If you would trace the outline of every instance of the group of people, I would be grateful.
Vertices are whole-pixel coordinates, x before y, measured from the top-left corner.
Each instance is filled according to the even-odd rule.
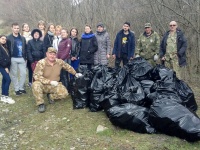
[[[93,65],[101,64],[105,65],[108,64],[108,59],[112,57],[115,61],[115,67],[119,69],[121,62],[125,65],[131,60],[138,56],[145,58],[148,62],[154,66],[159,63],[163,63],[168,67],[175,70],[178,77],[180,74],[180,68],[186,65],[186,54],[187,42],[182,32],[175,21],[171,21],[169,25],[170,29],[163,37],[164,38],[160,41],[159,34],[152,30],[152,27],[150,23],[146,23],[144,27],[144,32],[139,37],[136,45],[134,32],[130,30],[130,22],[124,22],[122,29],[117,34],[114,43],[113,49],[111,52],[111,44],[110,37],[103,23],[98,23],[96,32],[94,34],[90,25],[85,25],[84,32],[81,36],[81,39],[78,38],[78,30],[74,27],[68,32],[68,30],[59,25],[49,24],[47,31],[45,21],[38,21],[38,27],[30,32],[29,25],[26,23],[22,24],[22,32],[20,33],[20,27],[18,23],[12,23],[12,32],[9,36],[1,35],[0,38],[0,71],[3,77],[2,80],[2,92],[1,101],[10,103],[14,103],[14,101],[9,95],[9,87],[12,80],[14,86],[15,94],[18,96],[26,93],[25,87],[26,73],[26,66],[28,69],[28,85],[32,87],[33,95],[34,95],[39,112],[44,112],[46,109],[44,103],[43,94],[46,93],[50,104],[53,104],[55,99],[60,99],[66,97],[70,88],[69,85],[69,81],[74,75],[79,78],[82,74],[76,73],[76,71],[80,65],[86,65],[89,70],[91,69]]]

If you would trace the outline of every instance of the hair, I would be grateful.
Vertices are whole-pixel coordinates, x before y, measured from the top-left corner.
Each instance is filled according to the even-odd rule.
[[[7,44],[2,44],[1,42],[0,45],[2,45],[7,51],[8,52],[7,48]],[[6,35],[0,35],[0,38],[4,37],[8,38],[7,37]]]
[[[91,30],[91,26],[88,24],[86,24],[85,27],[89,27]]]
[[[14,26],[18,26],[20,25],[16,22],[15,22],[14,23],[13,22],[11,26],[13,27]]]
[[[23,22],[22,27],[21,31],[22,29],[21,35],[25,34],[24,33],[24,30],[23,29],[25,25],[26,25],[30,26],[26,23],[24,23]],[[30,28],[29,26],[29,30],[30,32]]]
[[[0,39],[2,37],[8,37],[5,35],[0,35]]]
[[[39,26],[39,25],[43,25],[46,30],[46,24],[43,20],[39,20],[41,21],[38,21],[38,28]]]
[[[62,30],[62,26],[61,25],[57,25],[56,24],[55,29],[59,29]]]
[[[49,23],[48,26],[47,31],[46,29],[45,35],[46,35],[50,28],[50,26],[54,26],[55,29],[55,25],[53,23]]]
[[[71,37],[71,32],[73,29],[76,30],[77,34],[75,35],[78,36],[78,32],[79,33],[77,28],[76,27],[72,27],[70,31],[70,35]]]

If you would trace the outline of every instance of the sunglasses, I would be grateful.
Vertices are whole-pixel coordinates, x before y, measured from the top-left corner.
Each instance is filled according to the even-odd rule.
[[[177,25],[170,25],[170,27],[175,26]]]

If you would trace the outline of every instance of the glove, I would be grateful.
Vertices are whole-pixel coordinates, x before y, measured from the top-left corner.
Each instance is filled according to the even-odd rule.
[[[57,86],[58,84],[58,82],[56,81],[52,81],[49,83],[53,86]]]
[[[160,58],[159,57],[156,53],[154,56],[154,61],[156,61]]]
[[[80,78],[78,77],[84,76],[80,73],[77,73],[76,72],[75,77]]]
[[[141,56],[137,54],[135,57],[136,58]]]

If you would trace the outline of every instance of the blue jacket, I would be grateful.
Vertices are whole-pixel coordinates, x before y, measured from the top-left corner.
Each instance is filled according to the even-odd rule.
[[[119,57],[120,58],[122,46],[122,38],[124,30],[122,30],[124,29],[120,30],[117,34],[115,39],[114,46],[112,53],[114,55],[115,53],[116,57]],[[128,45],[128,59],[129,59],[134,56],[135,48],[135,36],[133,32],[129,30]]]
[[[187,45],[187,41],[183,33],[180,29],[177,29],[177,51],[179,66],[181,67],[186,65],[187,64],[186,61],[186,53]],[[167,31],[164,35],[160,46],[160,52],[159,54],[161,59],[164,55],[165,55],[166,51],[167,42],[168,36],[170,32],[171,31]]]

